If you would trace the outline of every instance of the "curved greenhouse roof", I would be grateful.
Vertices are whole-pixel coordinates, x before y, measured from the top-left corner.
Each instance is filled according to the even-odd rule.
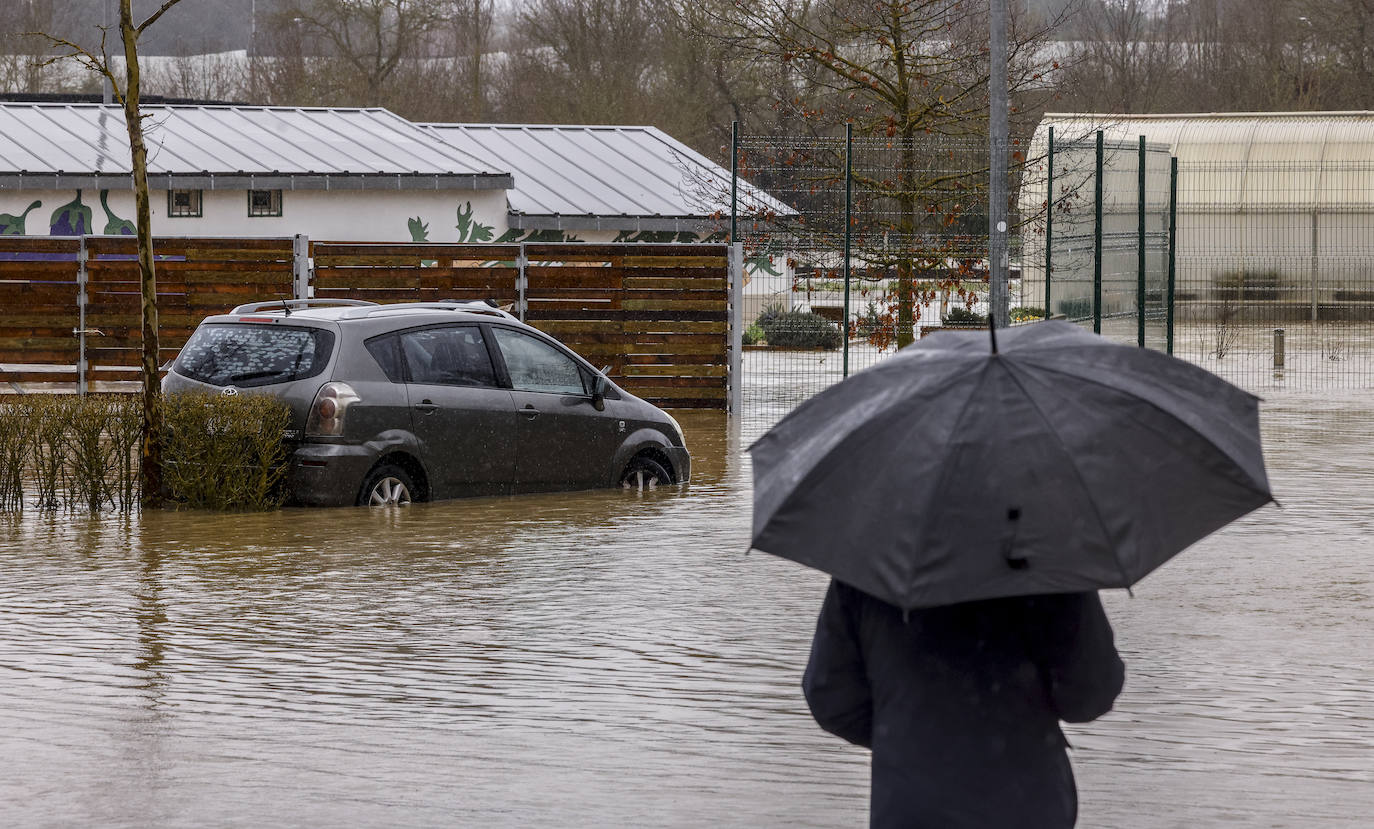
[[[1081,113],[1051,113],[1044,116],[1032,140],[1032,157],[1046,152],[1049,127],[1054,127],[1056,145],[1088,139],[1100,128],[1109,139],[1125,140],[1144,135],[1149,141],[1167,143],[1180,164],[1179,209],[1198,211],[1267,211],[1316,210],[1335,212],[1374,210],[1374,111],[1128,115]]]

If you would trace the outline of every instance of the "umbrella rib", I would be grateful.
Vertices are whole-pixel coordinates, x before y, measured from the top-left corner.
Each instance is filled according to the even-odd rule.
[[[992,364],[996,358],[989,357],[984,363],[978,380],[968,396],[953,423],[950,436],[957,436],[961,425],[971,405],[985,382]],[[946,460],[952,451],[950,442],[943,447],[944,454],[939,461],[940,476],[932,490],[923,509],[923,515],[928,515],[944,487],[950,470]],[[917,540],[917,550],[923,548],[930,521],[922,524],[922,531]]]
[[[1129,589],[1131,580],[1121,559],[1116,542],[1106,525],[1101,513],[1081,472],[1074,461],[1074,456],[1038,403],[1012,369],[1012,362],[1004,360],[1002,365],[1056,442],[1084,492],[1106,541],[1111,549],[1113,558],[1123,579],[1123,586]]]
[[[1111,390],[1119,394],[1129,396],[1158,411],[1189,431],[1206,444],[1213,446],[1239,470],[1244,470],[1244,464],[1225,450],[1209,437],[1173,413],[1147,397],[1096,378],[1070,372],[1035,360],[1032,356],[1029,362],[1034,362],[1039,369]],[[1257,494],[1264,495],[1273,500],[1271,491],[1256,487],[1246,474],[1244,483],[1246,487]],[[1026,388],[1018,382],[1024,393]],[[1020,354],[1018,358],[1024,359]]]

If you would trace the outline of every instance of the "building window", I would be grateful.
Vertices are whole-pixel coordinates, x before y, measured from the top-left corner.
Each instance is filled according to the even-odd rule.
[[[253,217],[282,217],[282,190],[248,190],[248,216]]]
[[[169,190],[167,213],[168,217],[202,217],[202,190]]]

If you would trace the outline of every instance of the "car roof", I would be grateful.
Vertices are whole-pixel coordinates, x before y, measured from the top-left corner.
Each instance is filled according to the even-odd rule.
[[[311,321],[342,323],[361,320],[398,319],[420,322],[459,320],[467,322],[489,322],[495,320],[514,323],[526,328],[516,317],[502,309],[481,301],[464,302],[454,301],[396,303],[382,304],[358,301],[314,300],[283,300],[240,305],[228,313],[207,318],[207,322],[237,322],[246,317],[296,322]]]

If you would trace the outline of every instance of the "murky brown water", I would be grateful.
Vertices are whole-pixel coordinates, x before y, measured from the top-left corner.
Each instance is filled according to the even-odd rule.
[[[747,458],[722,416],[682,417],[696,461],[696,480],[686,491],[602,492],[419,505],[403,511],[286,511],[261,517],[154,513],[137,519],[26,516],[0,525],[0,825],[255,826],[854,826],[866,818],[867,756],[820,733],[805,711],[798,684],[825,578],[764,554],[745,555],[750,514]],[[1194,548],[1126,595],[1106,597],[1131,674],[1117,710],[1100,722],[1072,730],[1085,827],[1365,826],[1374,807],[1374,490],[1367,484],[1374,448],[1367,437],[1374,401],[1285,399],[1265,409],[1271,471],[1284,510],[1269,508]]]

